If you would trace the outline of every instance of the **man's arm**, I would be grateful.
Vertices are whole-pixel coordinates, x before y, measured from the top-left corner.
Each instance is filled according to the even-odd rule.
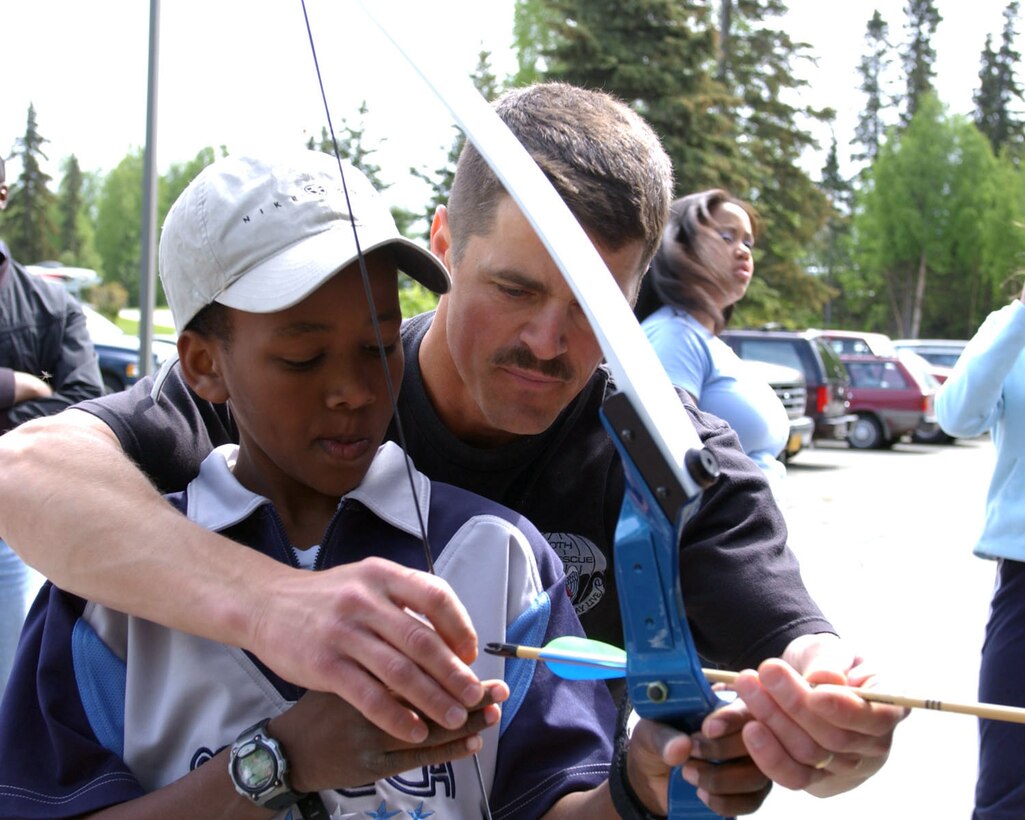
[[[183,631],[248,649],[288,680],[307,688],[334,693],[361,709],[372,722],[399,738],[418,743],[427,729],[416,708],[443,726],[454,727],[466,722],[466,707],[481,699],[481,685],[467,665],[476,654],[476,636],[464,609],[443,580],[375,558],[314,574],[291,568],[192,523],[170,506],[121,450],[118,440],[103,422],[88,413],[70,409],[56,416],[31,421],[0,437],[0,533],[26,561],[69,592]],[[408,612],[424,614],[434,629]]]

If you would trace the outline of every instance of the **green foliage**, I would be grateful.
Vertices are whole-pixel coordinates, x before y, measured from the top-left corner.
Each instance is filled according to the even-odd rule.
[[[101,190],[97,207],[96,248],[103,260],[104,281],[120,283],[127,292],[130,303],[138,305],[140,272],[143,154],[141,149],[134,149],[107,175]]]
[[[42,170],[40,159],[49,160],[42,147],[48,141],[39,131],[34,106],[30,104],[27,115],[25,134],[16,141],[12,157],[20,161],[21,171],[16,180],[8,179],[9,197],[3,223],[5,238],[16,258],[28,264],[55,259],[58,254],[58,231],[53,219],[56,199],[49,187],[51,177]]]
[[[117,321],[119,313],[128,303],[128,291],[123,285],[117,282],[106,282],[91,288],[83,294],[84,300],[91,304],[97,311],[112,321]]]
[[[1025,213],[1011,191],[1020,190],[1020,178],[1011,189],[1004,175],[1021,176],[995,159],[984,136],[963,117],[949,117],[934,94],[926,94],[919,102],[918,112],[902,134],[892,136],[882,148],[861,196],[855,226],[863,282],[885,300],[890,312],[887,323],[874,327],[902,336],[969,336],[995,303],[1000,283],[1019,264],[1024,245],[1021,231],[1015,227]],[[879,315],[862,317],[879,322]]]
[[[407,318],[435,309],[438,302],[438,296],[419,283],[411,279],[404,274],[400,274],[399,281],[399,294],[402,317]]]

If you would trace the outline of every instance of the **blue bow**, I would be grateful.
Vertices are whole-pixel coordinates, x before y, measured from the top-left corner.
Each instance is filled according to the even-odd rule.
[[[582,228],[525,149],[465,77],[449,76],[429,68],[431,62],[415,55],[414,43],[401,43],[362,0],[356,1],[436,94],[491,168],[532,226],[565,277],[599,341],[618,390],[603,409],[603,419],[624,461],[627,488],[615,540],[615,562],[628,656],[627,686],[638,714],[690,731],[696,730],[704,717],[721,703],[703,675],[686,620],[679,582],[680,535],[684,524],[699,502],[701,489],[718,474],[714,459],[705,451],[678,396],[607,267]],[[694,789],[675,771],[670,789],[670,818],[692,819],[717,817],[697,797]]]

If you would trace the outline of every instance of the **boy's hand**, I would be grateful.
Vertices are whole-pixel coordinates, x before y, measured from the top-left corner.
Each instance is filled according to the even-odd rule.
[[[428,721],[453,730],[466,724],[468,708],[481,701],[485,689],[468,665],[476,656],[477,638],[465,609],[444,579],[379,558],[371,558],[319,572],[293,571],[284,574],[268,562],[268,571],[273,573],[261,588],[265,590],[247,647],[278,674],[297,685],[317,691],[334,693],[357,708],[369,721],[400,740],[419,745],[428,739]],[[410,612],[420,613],[429,624]]]
[[[699,798],[715,812],[724,816],[735,816],[754,812],[761,806],[770,790],[773,783],[758,770],[744,748],[740,730],[749,717],[738,712],[722,719],[723,734],[713,739],[699,735],[689,736],[662,724],[646,720],[639,721],[632,732],[628,753],[627,768],[634,791],[650,810],[658,814],[666,814],[668,809],[668,787],[673,768],[682,765],[684,778],[697,788]]]
[[[289,760],[292,789],[303,792],[359,786],[412,769],[464,758],[481,749],[480,732],[498,723],[502,714],[498,705],[509,697],[508,687],[501,681],[489,681],[483,685],[485,694],[482,700],[470,709],[467,721],[458,729],[447,729],[427,720],[428,736],[423,742],[413,744],[396,739],[369,722],[359,710],[334,695],[310,691],[287,712],[273,719],[268,728],[269,733],[281,742]]]

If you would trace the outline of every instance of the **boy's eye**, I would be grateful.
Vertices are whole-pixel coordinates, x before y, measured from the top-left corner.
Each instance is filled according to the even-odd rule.
[[[321,360],[323,355],[319,355],[305,359],[290,359],[282,358],[281,362],[287,369],[299,371],[313,369]]]
[[[387,344],[383,344],[383,350],[386,355],[390,355],[395,352],[398,346],[398,341]],[[365,350],[369,353],[376,355],[380,354],[378,346],[375,341],[375,343],[365,346]]]

